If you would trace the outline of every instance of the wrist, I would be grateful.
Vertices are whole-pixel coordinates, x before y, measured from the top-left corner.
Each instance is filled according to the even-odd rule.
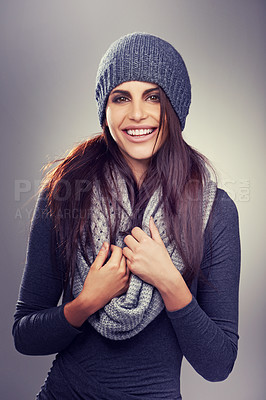
[[[82,292],[81,292],[79,296],[64,306],[64,313],[65,317],[69,323],[73,326],[78,328],[79,327],[84,323],[89,316],[96,312],[99,308],[96,303],[93,299],[88,298],[88,296],[84,296]]]
[[[175,274],[168,275],[163,281],[158,289],[161,295],[164,302],[165,306],[168,311],[177,311],[184,307],[190,303],[192,299],[192,295],[182,276],[178,270],[175,270]]]

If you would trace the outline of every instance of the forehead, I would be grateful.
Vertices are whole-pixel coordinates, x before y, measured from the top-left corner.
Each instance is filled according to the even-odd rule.
[[[120,90],[127,91],[132,91],[136,90],[141,91],[145,91],[149,89],[154,89],[158,88],[158,85],[153,83],[140,81],[126,81],[128,82],[124,82],[114,88],[112,91]]]

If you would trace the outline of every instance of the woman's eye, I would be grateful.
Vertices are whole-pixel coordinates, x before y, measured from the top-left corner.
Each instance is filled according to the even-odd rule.
[[[122,103],[128,101],[128,99],[124,96],[116,96],[118,97],[114,97],[113,100],[114,103]]]
[[[149,100],[153,102],[160,102],[160,100],[159,95],[155,94],[153,94],[149,96],[148,99]]]

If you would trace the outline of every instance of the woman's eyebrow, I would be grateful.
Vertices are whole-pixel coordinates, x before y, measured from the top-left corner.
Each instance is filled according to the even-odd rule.
[[[158,91],[159,90],[158,86],[151,88],[144,91],[143,95],[149,94],[151,92]]]
[[[121,94],[125,96],[130,96],[130,92],[129,91],[121,90],[113,90],[111,93],[111,95],[119,93],[117,94]]]
[[[130,92],[125,90],[120,89],[116,89],[111,92],[111,95],[116,94],[121,94],[125,96],[130,96]],[[143,94],[144,95],[151,93],[149,92],[157,91],[159,90],[158,86],[151,88],[144,91]]]

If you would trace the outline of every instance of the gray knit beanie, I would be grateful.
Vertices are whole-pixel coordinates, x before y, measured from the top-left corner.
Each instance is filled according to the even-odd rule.
[[[124,82],[134,80],[154,83],[159,85],[163,89],[178,117],[183,131],[185,125],[186,117],[189,111],[191,100],[191,88],[190,81],[186,67],[180,54],[175,50],[173,46],[161,38],[145,33],[133,33],[122,37],[113,43],[106,52],[101,61],[98,70],[96,80],[96,99],[98,107],[98,113],[101,127],[105,119],[105,109],[110,92],[117,86]]]

